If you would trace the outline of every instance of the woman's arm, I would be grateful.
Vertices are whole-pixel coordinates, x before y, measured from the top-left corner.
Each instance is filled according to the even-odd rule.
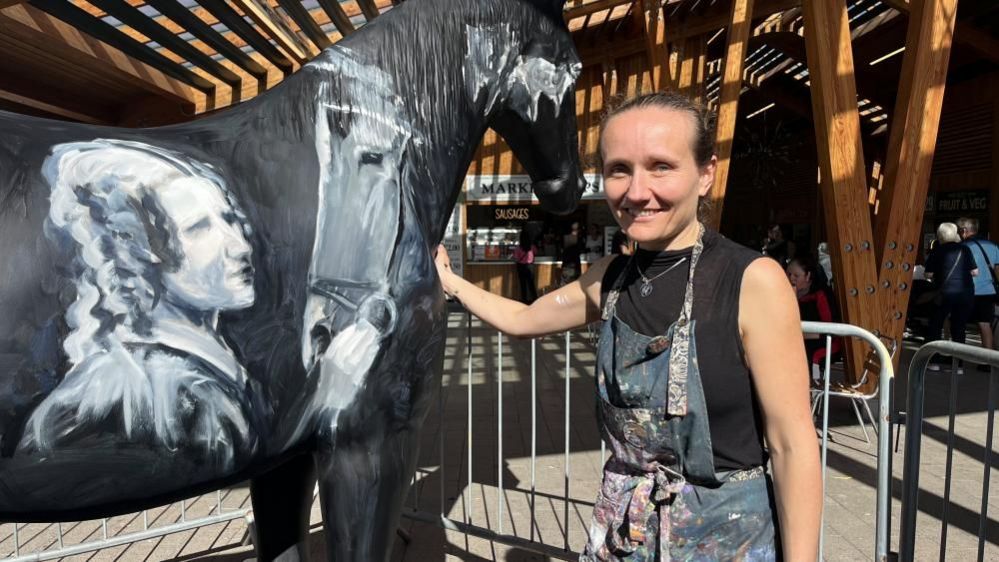
[[[445,249],[440,245],[435,260],[439,276],[446,293],[456,298],[472,313],[487,323],[506,334],[519,337],[532,337],[559,332],[585,325],[599,319],[600,288],[603,275],[613,257],[609,256],[592,265],[579,279],[541,297],[529,306],[517,301],[493,294],[476,286],[453,273]]]
[[[777,262],[769,259],[757,259],[747,268],[743,279],[739,307],[739,326],[748,364],[764,416],[766,438],[774,472],[777,505],[784,556],[787,561],[815,561],[817,554],[822,497],[819,453],[809,407],[809,378],[798,311],[793,295],[787,289],[787,278]]]

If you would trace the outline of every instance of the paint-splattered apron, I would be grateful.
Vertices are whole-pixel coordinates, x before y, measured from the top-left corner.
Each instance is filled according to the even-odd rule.
[[[680,318],[662,336],[650,337],[634,331],[616,316],[616,303],[629,267],[624,268],[608,294],[603,313],[604,321],[599,347],[597,380],[598,422],[612,453],[604,468],[603,483],[594,508],[588,542],[580,558],[581,562],[602,561],[740,560],[765,561],[778,559],[770,482],[762,467],[726,473],[715,472],[705,399],[698,368],[691,316],[694,272],[703,249],[703,226],[693,250]]]

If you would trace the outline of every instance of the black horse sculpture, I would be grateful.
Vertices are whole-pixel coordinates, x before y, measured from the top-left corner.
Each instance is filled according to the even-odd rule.
[[[580,68],[557,0],[410,0],[329,49],[270,92],[232,109],[189,124],[144,130],[99,128],[0,113],[0,520],[28,522],[99,518],[158,505],[249,479],[258,527],[258,554],[265,560],[302,555],[314,482],[319,481],[330,560],[385,560],[416,459],[418,436],[442,369],[446,309],[432,260],[477,144],[489,126],[504,136],[534,181],[534,190],[547,210],[569,212],[584,187],[577,157],[574,82]]]

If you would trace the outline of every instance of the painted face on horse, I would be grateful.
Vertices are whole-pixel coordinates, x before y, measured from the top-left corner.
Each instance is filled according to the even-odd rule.
[[[189,306],[202,310],[224,310],[245,308],[254,302],[253,270],[250,260],[251,248],[231,207],[217,187],[205,178],[181,177],[168,183],[156,192],[159,205],[173,223],[173,242],[181,257],[175,270],[162,273],[168,299],[177,299],[180,306]]]

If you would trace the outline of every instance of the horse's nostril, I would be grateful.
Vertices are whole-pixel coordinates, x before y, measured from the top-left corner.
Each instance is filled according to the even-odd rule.
[[[310,336],[312,343],[314,357],[318,357],[324,354],[326,350],[329,346],[332,340],[332,335],[327,327],[320,325],[315,325],[310,331]]]

